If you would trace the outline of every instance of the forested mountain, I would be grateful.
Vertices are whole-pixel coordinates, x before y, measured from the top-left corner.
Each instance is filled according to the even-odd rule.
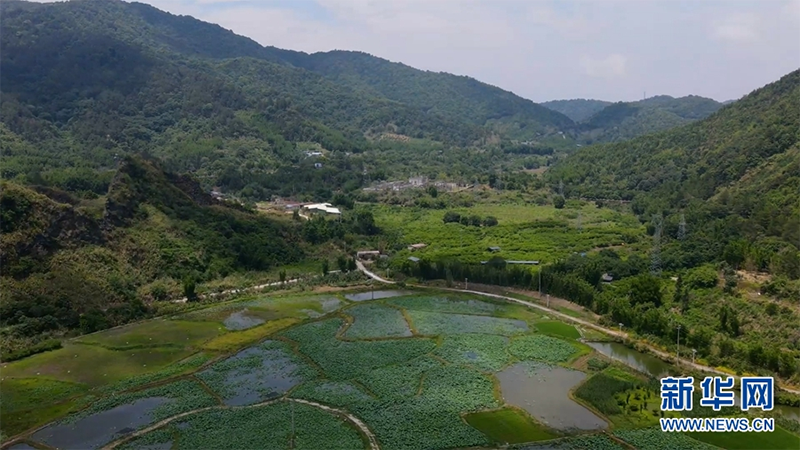
[[[5,330],[2,337],[4,352],[25,346],[25,340],[80,327],[85,332],[126,322],[147,313],[141,299],[160,300],[182,293],[185,284],[208,280],[237,271],[262,270],[302,258],[304,250],[300,231],[293,225],[272,220],[238,206],[219,202],[210,196],[190,177],[164,172],[149,162],[127,156],[120,163],[105,199],[81,200],[63,191],[41,187],[25,187],[9,182],[0,184],[0,209],[2,213],[2,236],[0,240],[0,281],[4,295],[0,313]]]
[[[541,105],[566,115],[577,123],[575,136],[581,142],[586,144],[627,140],[646,134],[669,129],[707,117],[721,108],[723,104],[707,98],[696,96],[689,96],[677,98],[661,95],[634,102],[618,102],[614,103],[596,100],[575,99],[545,102]]]
[[[455,121],[463,121],[476,125],[485,126],[506,136],[521,138],[532,138],[536,136],[570,128],[573,124],[568,117],[503,90],[468,77],[420,70],[399,63],[395,63],[360,52],[332,51],[291,58],[291,63],[320,74],[338,83],[417,107],[428,113],[443,116]]]
[[[0,42],[2,49],[0,132],[3,137],[3,178],[51,185],[70,190],[104,192],[116,157],[145,151],[163,160],[169,170],[197,172],[206,185],[237,191],[249,186],[258,198],[278,193],[263,182],[266,174],[271,179],[292,178],[304,156],[297,144],[314,143],[333,153],[359,153],[378,148],[374,143],[386,133],[402,141],[410,138],[443,143],[446,148],[466,148],[504,137],[547,135],[573,126],[571,119],[509,93],[465,77],[425,72],[363,54],[342,51],[311,55],[263,46],[216,26],[189,17],[171,15],[144,4],[99,0],[86,0],[45,4],[11,1],[0,3]],[[335,172],[358,184],[362,163],[353,161],[359,170],[338,166]],[[292,181],[292,191],[309,191],[313,186]],[[305,178],[320,179],[312,173]]]
[[[634,138],[646,134],[665,130],[689,123],[707,117],[721,108],[722,104],[710,99],[697,96],[689,96],[678,98],[667,96],[657,96],[634,102],[620,102],[609,105],[591,116],[579,124],[580,131],[579,139],[587,143],[620,141]]]
[[[551,182],[563,181],[568,196],[608,199],[633,199],[634,210],[649,222],[653,214],[663,213],[665,217],[664,239],[672,242],[664,250],[663,260],[667,267],[682,267],[723,255],[734,265],[747,264],[754,269],[768,269],[800,278],[800,263],[797,250],[800,244],[800,94],[800,69],[718,111],[706,119],[668,131],[645,136],[626,142],[586,147],[568,157],[549,172]],[[685,215],[689,237],[683,241],[675,240],[681,213]]]
[[[612,102],[589,99],[571,99],[569,100],[556,100],[540,103],[540,105],[552,110],[564,114],[575,122],[582,122],[612,104]]]

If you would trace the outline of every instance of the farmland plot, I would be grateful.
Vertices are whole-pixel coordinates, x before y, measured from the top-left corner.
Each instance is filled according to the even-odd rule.
[[[519,450],[627,450],[622,445],[603,434],[594,434],[565,438],[540,444],[527,445],[520,448]]]
[[[450,362],[458,364],[468,364],[480,370],[487,372],[499,371],[509,363],[510,357],[506,350],[509,342],[507,337],[495,335],[471,334],[445,336],[439,346],[433,353]]]
[[[372,303],[374,304],[364,304],[355,306],[346,310],[345,313],[354,318],[354,323],[349,326],[344,335],[345,338],[352,339],[358,339],[388,337],[407,337],[412,335],[411,331],[401,311],[397,309]]]
[[[336,380],[343,380],[356,378],[376,368],[406,361],[430,352],[436,346],[432,340],[414,338],[394,340],[347,342],[336,339],[336,334],[343,324],[343,320],[336,318],[301,325],[285,331],[282,335],[298,343],[300,352],[306,355],[321,367],[329,379]]]
[[[714,446],[700,442],[680,433],[663,433],[660,428],[646,428],[635,430],[620,430],[614,433],[618,437],[640,450],[660,450],[664,449],[677,450],[719,450]]]
[[[244,405],[257,403],[281,395],[297,384],[318,377],[317,370],[309,365],[293,352],[287,343],[279,341],[267,341],[259,345],[248,348],[225,360],[216,363],[196,375],[221,396],[227,405]]]
[[[441,366],[427,371],[422,381],[422,388],[419,395],[399,400],[385,400],[364,404],[353,405],[351,409],[375,432],[382,449],[389,450],[443,449],[484,445],[489,443],[488,438],[482,433],[466,424],[460,417],[460,413],[479,409],[495,407],[498,403],[493,394],[493,384],[489,378],[471,369],[454,366]]]
[[[424,296],[417,296],[398,299],[392,299],[385,302],[409,310],[436,312],[442,313],[463,314],[491,315],[501,308],[500,305],[474,299],[470,299]]]
[[[86,409],[37,432],[32,436],[34,440],[59,448],[71,448],[94,449],[128,433],[174,415],[215,404],[215,400],[195,381],[183,380],[154,388],[105,398],[98,401]]]
[[[408,314],[417,332],[423,335],[444,335],[470,333],[509,335],[519,334],[528,331],[528,326],[526,322],[519,320],[473,315],[451,314],[422,311],[409,310]]]
[[[522,360],[539,360],[551,363],[555,363],[567,361],[578,351],[576,347],[569,343],[560,339],[542,335],[527,335],[513,339],[509,348],[509,352],[514,356]]]
[[[422,376],[430,370],[441,367],[443,363],[426,356],[424,356],[401,364],[385,366],[371,371],[359,378],[358,381],[383,400],[397,400],[411,397],[417,394],[421,385]]]
[[[311,406],[284,401],[259,407],[222,410],[211,410],[188,416],[175,425],[168,428],[171,433],[155,431],[138,439],[124,448],[129,449],[140,449],[148,445],[169,443],[169,437],[173,432],[177,437],[172,448],[189,450],[206,449],[222,450],[259,449],[288,449],[290,444],[292,425],[293,420],[295,432],[295,449],[342,450],[352,450],[366,448],[357,430],[336,416]]]
[[[325,381],[313,381],[302,385],[292,392],[291,397],[313,401],[331,406],[341,407],[373,401],[374,399],[361,388],[352,382],[345,381],[341,382]]]

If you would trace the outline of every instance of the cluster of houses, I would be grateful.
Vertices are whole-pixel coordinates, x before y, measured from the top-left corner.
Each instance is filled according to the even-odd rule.
[[[395,181],[379,183],[373,186],[364,188],[363,191],[401,191],[406,189],[423,187],[431,185],[442,191],[453,191],[459,188],[459,184],[450,182],[431,182],[425,177],[412,177],[405,181]]]

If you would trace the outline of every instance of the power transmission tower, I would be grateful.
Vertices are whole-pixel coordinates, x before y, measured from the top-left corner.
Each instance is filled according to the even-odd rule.
[[[661,214],[654,214],[652,220],[655,228],[653,236],[653,246],[651,256],[651,273],[656,276],[660,276],[661,272],[661,264],[660,251],[661,237],[663,226],[663,218]]]
[[[679,227],[678,232],[678,239],[680,240],[684,240],[686,236],[686,223],[684,214],[682,212],[680,219]]]

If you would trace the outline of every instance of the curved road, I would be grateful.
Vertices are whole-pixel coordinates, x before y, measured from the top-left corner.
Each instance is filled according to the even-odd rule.
[[[519,304],[546,312],[551,315],[557,316],[561,319],[579,324],[602,332],[614,336],[630,339],[629,333],[604,327],[589,321],[571,316],[535,303],[501,295],[471,290],[451,288],[436,288],[438,289],[456,292],[468,293],[495,298]],[[725,376],[733,376],[737,381],[740,377],[719,370],[715,368],[695,363],[682,357],[678,358],[666,352],[662,351],[647,344],[642,344],[646,347],[653,353],[662,358],[675,360],[676,359],[683,365],[699,371],[707,372]],[[377,281],[388,284],[394,284],[393,281],[386,280],[376,275],[370,271],[359,261],[357,261],[357,267],[368,276]],[[786,391],[795,394],[800,394],[800,390],[784,387],[780,387]],[[411,285],[415,287],[431,289],[430,287],[419,285]]]

